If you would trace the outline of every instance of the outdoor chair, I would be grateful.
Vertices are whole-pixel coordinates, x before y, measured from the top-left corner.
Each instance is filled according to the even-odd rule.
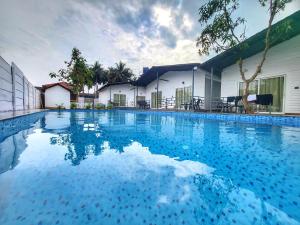
[[[204,102],[200,99],[199,99],[195,101],[194,106],[194,110],[196,111],[200,111],[201,110],[201,106],[205,105],[204,104]]]
[[[150,107],[150,106],[146,101],[142,100],[141,101],[137,101],[137,104],[140,109],[149,109]]]
[[[228,97],[227,98],[227,102],[225,103],[223,103],[221,111],[224,112],[230,112],[234,111],[232,110],[235,106],[236,108],[235,101],[236,97],[234,96],[230,96]]]

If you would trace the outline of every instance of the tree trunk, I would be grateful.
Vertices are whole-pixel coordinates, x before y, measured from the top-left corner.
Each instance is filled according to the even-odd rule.
[[[249,89],[250,82],[246,81],[244,82],[245,86],[245,87],[243,91],[242,101],[244,106],[244,109],[247,114],[252,113],[250,106],[248,101]]]

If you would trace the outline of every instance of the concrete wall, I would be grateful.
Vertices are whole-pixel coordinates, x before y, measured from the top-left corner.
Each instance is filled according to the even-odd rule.
[[[300,35],[295,37],[278,45],[275,46],[269,50],[265,64],[263,65],[262,72],[257,78],[257,79],[269,77],[284,76],[285,78],[284,84],[285,91],[284,89],[283,113],[300,113]],[[221,84],[221,96],[225,97],[238,95],[238,85],[242,80],[238,69],[238,65],[234,64],[224,69],[222,73]],[[261,58],[261,53],[260,53],[249,58],[244,61],[244,68],[247,69],[246,76],[251,74],[255,69],[258,62]]]
[[[0,111],[22,110],[40,108],[40,91],[33,86],[27,79],[24,75],[22,71],[18,68],[16,64],[12,63],[10,66],[0,55]]]
[[[61,105],[67,109],[71,108],[70,107],[70,91],[69,91],[62,87],[58,85],[57,85],[55,86],[54,86],[45,90],[45,108],[57,108],[59,104],[60,105]]]

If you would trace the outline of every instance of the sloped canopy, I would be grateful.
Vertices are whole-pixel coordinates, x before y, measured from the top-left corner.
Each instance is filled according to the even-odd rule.
[[[199,67],[200,69],[201,65],[200,63],[190,63],[188,64],[177,64],[173,65],[155,66],[151,67],[150,69],[140,76],[140,77],[135,83],[136,85],[141,86],[145,86],[156,79],[157,79],[157,74],[159,78],[161,76],[165,73],[171,71],[192,71],[195,66]]]

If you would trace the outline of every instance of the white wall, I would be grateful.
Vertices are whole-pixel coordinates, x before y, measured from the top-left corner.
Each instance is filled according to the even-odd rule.
[[[269,50],[265,64],[263,65],[262,72],[258,77],[258,79],[267,77],[271,77],[285,75],[285,80],[284,103],[283,109],[285,113],[300,113],[300,35],[295,37],[278,45],[275,46]],[[234,64],[224,69],[222,73],[221,82],[221,97],[233,96],[238,95],[238,83],[242,81],[240,75],[238,68],[238,65]],[[247,69],[246,76],[250,76],[255,69],[258,62],[261,58],[261,53],[260,53],[249,58],[244,61],[244,68]],[[299,90],[294,88],[299,87]]]
[[[122,84],[118,85],[112,85],[108,87],[107,87],[99,92],[99,103],[107,105],[107,104],[110,99],[110,88],[111,90],[111,100],[113,101],[114,94],[125,94],[126,96],[126,106],[131,107],[135,106],[134,105],[134,97],[136,94],[137,88],[129,84]],[[139,95],[145,95],[145,92],[143,87],[139,87],[138,89]],[[135,90],[132,89],[135,88]]]
[[[176,97],[176,88],[179,88],[192,86],[192,71],[170,71],[160,76],[160,78],[158,79],[165,79],[163,80],[159,80],[159,86],[157,90],[162,91],[162,98],[167,98]],[[195,72],[194,89],[194,95],[197,96],[204,97],[205,91],[205,71],[199,69]],[[152,92],[156,92],[157,80],[153,81],[147,85],[146,90],[146,98],[147,100],[151,100],[151,94]],[[165,80],[169,80],[167,81],[163,81]]]
[[[58,85],[54,86],[45,90],[45,107],[48,108],[56,108],[57,106],[58,105],[63,104],[64,107],[68,109],[70,108],[70,91],[69,91],[62,87]]]
[[[159,87],[159,91],[162,91],[162,98],[170,98],[176,96],[176,88],[179,88],[192,86],[192,71],[170,71],[160,76]],[[132,91],[133,86],[128,84],[124,84],[120,85],[112,85],[102,90],[99,94],[99,102],[106,105],[110,98],[110,87],[111,89],[111,97],[113,102],[113,94],[126,94],[127,106],[134,107],[134,94],[136,95],[137,88],[135,86],[135,93],[133,89]],[[205,75],[210,73],[203,70],[199,69],[195,72],[194,96],[205,97]],[[157,82],[158,81],[154,80],[145,87],[138,87],[139,96],[145,96],[147,101],[148,99],[151,103],[151,93],[156,91]],[[215,75],[214,80],[220,80]],[[169,81],[163,81],[167,79]],[[219,91],[215,92],[219,93]],[[220,95],[216,94],[214,95]]]

